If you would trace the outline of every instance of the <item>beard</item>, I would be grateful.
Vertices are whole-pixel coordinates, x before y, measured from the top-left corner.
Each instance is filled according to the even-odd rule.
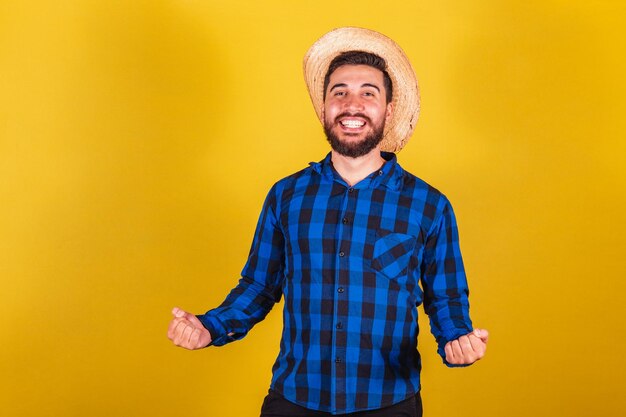
[[[374,149],[382,141],[385,124],[384,119],[379,126],[373,125],[370,118],[362,114],[354,114],[342,113],[335,118],[334,124],[325,120],[324,125],[324,129],[327,139],[333,150],[341,155],[348,157],[355,158],[366,155]],[[333,126],[339,124],[338,120],[342,117],[347,117],[349,116],[360,117],[366,120],[367,124],[372,127],[372,131],[367,134],[364,139],[358,142],[350,143],[341,140],[332,130]]]

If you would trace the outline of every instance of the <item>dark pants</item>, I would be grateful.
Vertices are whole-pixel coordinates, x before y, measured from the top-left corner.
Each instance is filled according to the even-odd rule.
[[[263,403],[261,411],[261,417],[322,417],[333,416],[329,413],[308,409],[290,402],[283,397],[272,390],[270,390]],[[415,396],[407,399],[401,402],[385,408],[352,413],[342,415],[348,417],[422,417],[422,403],[419,391]]]

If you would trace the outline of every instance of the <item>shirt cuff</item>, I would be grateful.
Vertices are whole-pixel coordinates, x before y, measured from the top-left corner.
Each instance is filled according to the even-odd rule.
[[[233,337],[229,336],[225,328],[221,322],[216,318],[206,314],[202,315],[198,315],[196,316],[207,330],[208,330],[211,336],[211,342],[207,346],[221,346],[226,344],[235,340]]]

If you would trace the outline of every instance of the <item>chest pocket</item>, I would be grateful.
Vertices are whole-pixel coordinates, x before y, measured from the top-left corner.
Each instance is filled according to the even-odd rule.
[[[373,242],[373,251],[371,265],[375,270],[379,271],[388,277],[394,279],[406,274],[411,256],[416,244],[416,240],[414,236],[400,233],[395,233],[384,229],[380,229],[372,234]]]

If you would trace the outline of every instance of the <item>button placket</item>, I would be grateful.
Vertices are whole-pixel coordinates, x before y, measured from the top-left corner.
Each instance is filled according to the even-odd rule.
[[[359,191],[349,186],[345,191],[342,209],[337,218],[338,229],[337,234],[337,267],[335,283],[335,301],[333,339],[333,371],[335,379],[335,394],[337,403],[345,402],[346,366],[346,359],[348,316],[348,311],[349,259],[351,247],[352,229],[354,222],[354,215],[356,207],[356,197]]]

